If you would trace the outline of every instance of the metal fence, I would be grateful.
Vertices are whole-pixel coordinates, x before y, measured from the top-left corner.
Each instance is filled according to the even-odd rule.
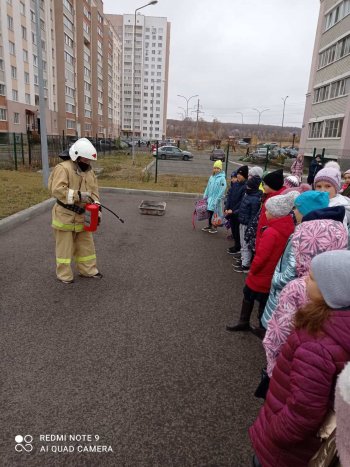
[[[40,135],[29,133],[0,133],[0,169],[4,169],[17,170],[22,167],[30,168],[37,170],[42,168],[41,146]],[[64,135],[48,135],[47,139],[49,167],[55,166],[60,161],[59,154],[70,146],[77,138],[68,137]],[[90,138],[98,153],[112,153],[116,148],[115,141],[96,138]]]

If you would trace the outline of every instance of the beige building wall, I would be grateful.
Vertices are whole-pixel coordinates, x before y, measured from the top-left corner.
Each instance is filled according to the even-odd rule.
[[[27,0],[12,0],[11,2],[0,1],[0,110],[0,132],[8,132],[24,133],[28,131],[37,134],[40,119],[39,108],[38,69],[35,21],[35,12],[34,3]],[[52,134],[57,130],[57,97],[55,59],[53,52],[55,48],[54,25],[54,14],[49,0],[44,0],[40,11],[41,39],[43,48],[44,80],[44,89],[46,108],[46,124],[48,132]]]
[[[46,124],[48,134],[59,134],[74,138],[84,136],[101,138],[106,137],[114,138],[119,137],[121,126],[122,44],[116,29],[103,14],[103,0],[43,0],[40,15],[43,50],[45,98],[46,106]],[[38,132],[38,124],[40,120],[36,37],[35,30],[35,12],[33,0],[0,0],[0,132]]]
[[[300,147],[304,150],[306,155],[312,155],[314,147],[319,154],[324,147],[326,158],[350,159],[350,123],[349,119],[350,103],[350,0],[320,0],[320,10],[312,62],[301,137]]]

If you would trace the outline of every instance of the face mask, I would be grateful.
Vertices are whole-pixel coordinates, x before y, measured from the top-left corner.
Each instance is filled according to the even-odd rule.
[[[80,169],[80,170],[84,172],[90,168],[90,164],[80,161],[77,162]]]

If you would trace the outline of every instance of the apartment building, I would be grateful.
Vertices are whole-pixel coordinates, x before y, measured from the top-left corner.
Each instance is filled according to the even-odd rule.
[[[301,137],[300,147],[305,150],[305,155],[312,155],[313,148],[317,148],[318,153],[325,147],[325,156],[331,158],[337,158],[341,161],[350,158],[350,122],[349,118],[350,106],[350,0],[320,0],[320,10],[313,55]]]
[[[102,0],[40,0],[40,19],[46,113],[46,122],[48,134],[63,134],[73,137],[82,136],[119,137],[121,124],[121,41],[115,29],[104,15]],[[0,132],[39,132],[40,124],[35,4],[34,0],[0,0]]]
[[[166,133],[166,123],[168,88],[169,59],[170,43],[170,24],[165,17],[153,17],[140,14],[136,16],[136,26],[135,22],[135,16],[130,14],[123,15],[106,15],[122,38],[123,48],[122,73],[122,114],[121,131],[123,135],[130,136],[133,131],[137,138],[148,139],[162,139]]]
[[[34,3],[27,0],[1,0],[0,6],[0,132],[15,132],[38,131],[40,123],[38,77],[38,62]],[[44,90],[46,105],[48,110],[47,121],[48,132],[54,133],[58,131],[57,108],[55,52],[54,20],[53,13],[49,2],[42,2],[40,14],[41,38],[43,61]]]

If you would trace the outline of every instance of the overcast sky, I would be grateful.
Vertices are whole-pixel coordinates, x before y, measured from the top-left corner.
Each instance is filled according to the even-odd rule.
[[[200,101],[201,116],[209,122],[216,118],[223,122],[242,122],[242,116],[236,112],[243,113],[244,123],[258,123],[258,112],[251,109],[269,110],[261,114],[261,124],[272,124],[281,125],[283,106],[282,97],[290,96],[286,101],[284,126],[301,126],[319,10],[320,0],[159,0],[157,5],[145,7],[142,11],[145,15],[166,17],[171,24],[168,118],[181,118],[180,114],[186,106],[186,101],[177,94],[189,97],[198,93]],[[139,0],[104,0],[104,13],[133,14],[135,9],[147,3]],[[188,102],[191,109],[197,104],[197,97]]]

